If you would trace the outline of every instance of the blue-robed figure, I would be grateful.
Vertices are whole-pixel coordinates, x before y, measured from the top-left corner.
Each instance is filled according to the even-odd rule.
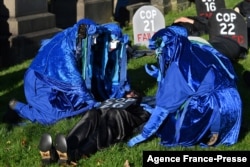
[[[224,55],[219,52],[209,44],[195,40],[189,40],[187,36],[186,29],[176,26],[171,26],[156,32],[150,41],[149,47],[156,52],[159,67],[146,65],[146,72],[157,79],[158,83],[158,89],[156,93],[156,103],[153,108],[145,104],[145,109],[151,113],[151,117],[144,126],[140,134],[131,139],[128,143],[129,146],[132,146],[147,139],[153,135],[155,135],[161,138],[161,144],[165,146],[191,146],[199,144],[202,146],[215,146],[220,144],[229,145],[235,144],[238,139],[241,124],[242,102],[236,84],[237,78],[230,60]]]
[[[42,45],[25,74],[24,79],[24,88],[27,104],[14,100],[10,101],[10,107],[16,111],[18,115],[33,122],[37,122],[46,125],[55,123],[62,119],[78,115],[98,105],[99,103],[92,92],[91,85],[96,84],[91,82],[93,74],[102,77],[95,79],[105,80],[104,84],[106,84],[110,87],[104,91],[104,86],[100,88],[99,92],[106,93],[104,99],[112,95],[113,97],[122,96],[126,91],[122,89],[124,85],[112,85],[113,78],[117,78],[117,76],[102,74],[96,73],[97,69],[93,64],[93,58],[97,59],[103,55],[105,49],[105,57],[109,56],[113,58],[124,56],[124,52],[120,52],[116,48],[109,52],[108,51],[108,42],[115,40],[124,48],[127,38],[123,41],[123,36],[121,32],[120,27],[115,24],[109,23],[111,24],[99,25],[89,19],[81,19],[74,25],[60,32],[51,38],[43,41]],[[104,38],[97,38],[100,34],[106,34],[107,41],[100,43],[104,46],[99,46],[98,42]],[[92,50],[94,46],[104,48],[95,54],[94,54]],[[126,62],[123,65],[124,72],[126,69]],[[124,79],[124,84],[127,84],[126,79]],[[126,78],[126,74],[122,76]],[[115,91],[110,91],[111,89]]]
[[[42,45],[37,54],[25,74],[24,79],[24,90],[26,99],[28,104],[17,101],[13,109],[23,118],[27,119],[33,122],[38,122],[42,124],[52,124],[61,119],[81,113],[93,107],[97,103],[90,94],[85,85],[81,74],[81,70],[78,65],[80,60],[77,56],[77,42],[79,26],[83,24],[87,26],[88,34],[95,34],[97,30],[97,25],[91,20],[83,19],[73,26],[55,35],[53,38],[43,41]]]

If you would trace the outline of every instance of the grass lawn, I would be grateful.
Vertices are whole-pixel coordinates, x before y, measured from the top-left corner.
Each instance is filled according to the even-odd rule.
[[[232,146],[219,146],[215,148],[207,148],[205,149],[198,146],[194,146],[189,148],[179,147],[167,148],[159,145],[159,138],[154,138],[133,148],[129,148],[126,146],[126,142],[116,144],[111,147],[98,152],[89,158],[79,161],[79,166],[90,167],[94,167],[98,166],[103,167],[121,167],[127,159],[132,167],[142,167],[142,152],[145,150],[160,150],[183,151],[207,150],[224,151],[237,151],[246,150],[250,151],[250,99],[250,89],[246,87],[242,79],[242,73],[246,70],[250,70],[250,54],[248,58],[240,61],[234,64],[236,72],[239,78],[238,87],[242,98],[243,104],[242,129],[238,143]],[[31,123],[24,119],[21,124],[16,125],[12,125],[0,122],[0,167],[37,167],[41,166],[40,161],[40,157],[38,147],[39,140],[42,134],[46,132],[50,133],[53,137],[58,133],[67,134],[80,118],[79,117],[63,120],[51,126],[43,126],[35,123]],[[14,97],[21,101],[25,101],[25,98],[23,90],[23,75],[32,60],[27,60],[22,63],[7,69],[0,70],[0,118],[8,109],[8,101]],[[144,65],[147,63],[153,63],[156,61],[154,56],[147,56],[137,59],[131,59],[128,64],[128,73],[133,88],[143,92],[147,95],[153,95],[156,90],[156,82],[144,72]],[[167,25],[171,24],[173,20],[181,16],[197,15],[193,4],[191,7],[179,12],[169,12],[165,17]],[[232,8],[239,0],[225,0],[227,8]],[[129,27],[124,28],[124,32],[132,36],[132,28]],[[50,166],[58,166],[56,163]]]

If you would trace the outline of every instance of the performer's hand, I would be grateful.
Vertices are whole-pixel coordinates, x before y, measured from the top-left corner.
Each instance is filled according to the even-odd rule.
[[[161,79],[161,75],[160,71],[156,66],[152,65],[151,64],[149,69],[148,65],[149,66],[147,63],[145,66],[145,68],[146,72],[151,76],[157,79],[157,81],[160,81]]]
[[[130,147],[132,147],[138,143],[139,143],[146,140],[147,139],[140,134],[136,136],[129,140],[130,141],[126,144]]]
[[[187,23],[194,24],[194,20],[187,17],[181,17],[177,19],[173,22],[175,23],[182,22]]]
[[[147,104],[143,103],[141,103],[140,106],[142,106],[144,110],[150,113],[152,113],[152,112],[154,108]]]
[[[237,7],[235,7],[234,10],[235,12],[240,13],[240,9]]]
[[[159,77],[158,76],[159,70],[156,66],[152,65],[150,65],[150,69],[148,63],[147,65],[146,63],[145,68],[146,72],[151,76],[155,78]]]

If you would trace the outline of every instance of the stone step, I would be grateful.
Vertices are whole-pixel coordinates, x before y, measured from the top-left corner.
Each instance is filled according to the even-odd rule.
[[[49,29],[53,27],[57,27],[55,25],[55,18],[54,14],[47,12],[45,13],[36,14],[24,16],[13,18],[15,17],[12,17],[8,19],[8,23],[10,28],[10,33],[11,31],[12,35],[20,35],[25,34],[31,32],[37,32],[37,31]]]
[[[50,38],[57,33],[61,31],[61,29],[55,28],[50,28],[52,29],[48,29],[30,33],[28,33],[20,35],[12,36],[9,38],[10,44],[10,49],[11,53],[5,61],[6,61],[6,64],[11,65],[19,63],[23,61],[24,60],[35,57],[35,56],[41,45],[42,40]]]
[[[27,34],[17,35],[11,36],[9,40],[11,45],[9,46],[12,46],[15,41],[16,40],[20,40],[29,41],[29,43],[34,43],[36,45],[40,45],[41,41],[45,39],[51,38],[54,35],[62,30],[63,29],[61,29],[54,27],[52,28],[43,30],[34,32],[26,33]]]
[[[49,29],[34,32],[28,33],[21,35],[33,40],[34,41],[40,42],[40,40],[51,38],[51,37],[62,30],[63,29],[61,29],[54,27]]]

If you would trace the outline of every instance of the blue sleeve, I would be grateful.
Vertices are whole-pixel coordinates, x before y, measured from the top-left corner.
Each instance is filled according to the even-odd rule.
[[[133,146],[136,144],[145,140],[154,134],[155,134],[158,129],[161,125],[162,123],[167,117],[169,113],[176,112],[190,96],[194,94],[194,93],[186,82],[179,70],[177,66],[178,65],[172,64],[169,68],[165,76],[165,78],[163,78],[159,84],[158,90],[156,96],[156,107],[151,111],[152,115],[148,121],[145,125],[141,134],[139,134],[133,138],[128,142],[128,146]]]

